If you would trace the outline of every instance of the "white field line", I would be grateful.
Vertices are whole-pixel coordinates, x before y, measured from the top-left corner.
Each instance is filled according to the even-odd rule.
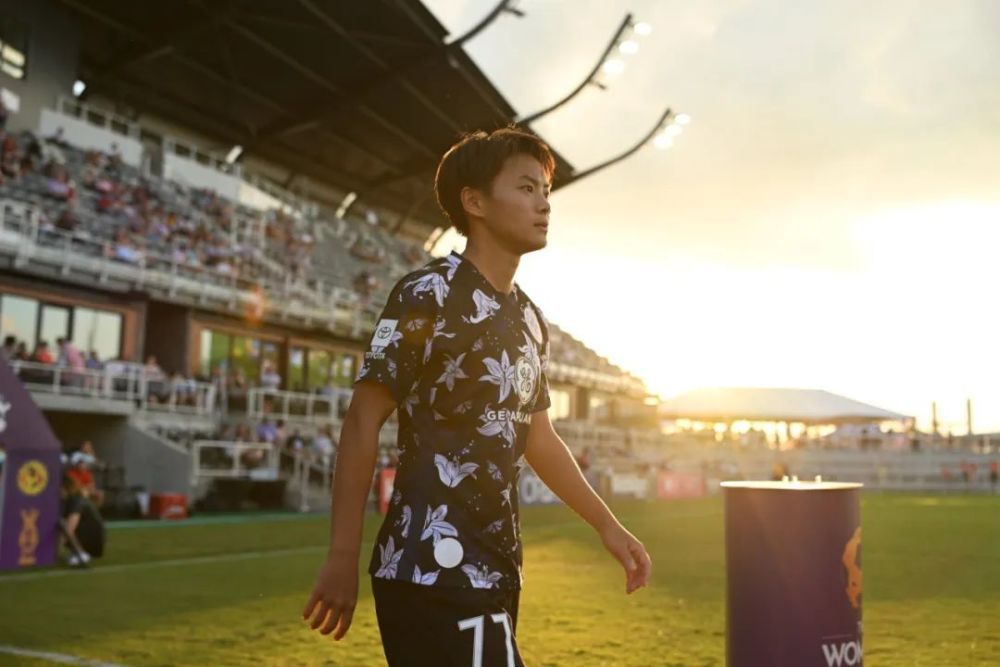
[[[87,659],[65,654],[19,648],[13,646],[0,644],[0,654],[5,654],[23,657],[34,658],[51,662],[62,664],[74,665],[86,667],[124,667],[123,665],[97,660]]]
[[[0,576],[0,584],[6,584],[43,579],[112,573],[168,567],[224,562],[231,562],[318,552],[328,548],[325,544],[304,547],[236,553],[218,554],[220,555],[158,560],[141,562],[79,569],[61,569],[22,574],[15,574]],[[660,522],[674,518],[685,518],[721,514],[721,508],[707,511],[677,512],[665,518],[659,517],[646,517],[629,521],[628,525],[647,523],[654,520]],[[581,519],[539,526],[531,530],[546,530],[586,526]],[[361,553],[363,554],[373,546],[373,542],[363,542]]]

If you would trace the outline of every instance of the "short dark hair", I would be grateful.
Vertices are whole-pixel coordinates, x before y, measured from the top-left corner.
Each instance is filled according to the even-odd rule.
[[[467,236],[469,231],[468,221],[461,199],[461,192],[466,186],[490,192],[494,181],[508,158],[520,154],[531,156],[540,162],[550,181],[555,170],[555,159],[549,147],[538,137],[512,125],[488,133],[482,130],[466,134],[444,154],[438,166],[435,179],[435,193],[439,206],[460,234]]]

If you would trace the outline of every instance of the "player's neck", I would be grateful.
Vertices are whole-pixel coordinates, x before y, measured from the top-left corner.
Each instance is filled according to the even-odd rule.
[[[514,254],[493,243],[485,242],[479,239],[470,237],[462,254],[464,258],[472,263],[494,288],[502,294],[509,295],[513,288],[514,277],[520,261],[520,255]]]

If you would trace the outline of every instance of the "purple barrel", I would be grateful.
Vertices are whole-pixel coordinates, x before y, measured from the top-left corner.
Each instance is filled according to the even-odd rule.
[[[724,490],[727,584],[727,666],[732,667],[855,667],[863,665],[860,483],[735,481],[721,483]]]

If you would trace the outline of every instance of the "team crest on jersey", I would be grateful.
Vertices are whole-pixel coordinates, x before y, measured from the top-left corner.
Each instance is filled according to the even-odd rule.
[[[514,387],[519,399],[520,406],[525,406],[533,401],[538,385],[539,370],[536,359],[523,356],[518,358],[515,367],[515,376]]]

